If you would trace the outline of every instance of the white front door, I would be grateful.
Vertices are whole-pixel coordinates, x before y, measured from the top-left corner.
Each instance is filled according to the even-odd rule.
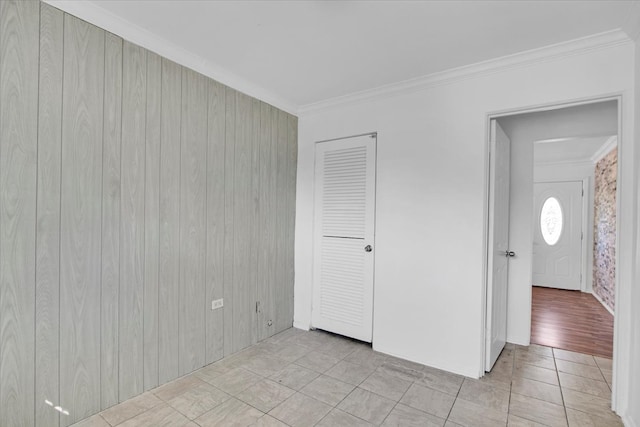
[[[508,248],[509,236],[509,193],[510,171],[510,141],[496,120],[491,120],[491,127],[489,213],[488,273],[486,324],[485,367],[486,372],[491,370],[506,343],[507,319],[508,259],[514,255]]]
[[[368,342],[372,342],[373,302],[375,176],[375,175],[376,134],[367,135],[316,143],[314,230],[314,272],[312,326],[321,329]]]
[[[533,285],[571,290],[580,290],[581,286],[582,252],[582,207],[583,187],[581,181],[534,183],[534,221],[533,260]]]

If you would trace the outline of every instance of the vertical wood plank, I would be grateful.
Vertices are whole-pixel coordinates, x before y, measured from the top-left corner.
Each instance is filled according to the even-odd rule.
[[[262,340],[272,335],[273,325],[269,326],[269,321],[273,319],[274,306],[273,301],[274,272],[273,265],[273,255],[275,251],[274,212],[275,174],[275,169],[272,165],[271,155],[272,151],[272,130],[273,126],[271,118],[273,108],[264,102],[260,104],[260,131],[259,154],[260,164],[259,221],[259,238],[257,242],[259,247],[258,260],[258,285],[257,297],[260,302],[260,310],[258,314],[258,339]]]
[[[100,410],[100,306],[102,153],[104,62],[105,31],[65,14],[64,25],[64,76],[62,138],[60,292],[60,405],[69,411],[71,415],[61,418],[61,424],[69,425]]]
[[[36,187],[37,118],[38,102],[39,12],[39,2],[3,1],[0,5],[0,415],[3,425],[18,426],[29,426],[34,424],[34,350]]]
[[[251,97],[251,133],[250,137],[251,163],[251,196],[250,225],[249,229],[250,233],[249,245],[250,249],[248,266],[250,271],[249,293],[252,304],[259,304],[257,295],[258,279],[258,251],[260,236],[260,226],[259,222],[260,208],[260,117],[260,100]],[[250,344],[255,344],[258,340],[258,310],[252,310],[250,322]]]
[[[235,175],[234,169],[235,163],[236,119],[236,104],[237,92],[230,88],[226,88],[225,106],[226,110],[225,117],[225,210],[224,265],[224,286],[223,290],[224,296],[224,357],[234,353],[233,297],[234,265],[234,197]]]
[[[275,330],[276,333],[286,329],[288,324],[286,311],[286,302],[289,296],[286,294],[287,286],[286,261],[287,253],[287,240],[286,236],[287,218],[287,184],[288,174],[287,149],[288,127],[287,113],[278,110],[277,117],[277,126],[278,130],[276,144],[277,156],[276,171],[276,192],[275,196],[277,201],[276,226],[276,274],[275,305],[276,309]]]
[[[182,67],[164,58],[162,62],[161,127],[160,203],[159,210],[160,220],[159,243],[159,345],[159,384],[165,383],[179,376],[179,339],[180,271],[180,157],[181,103]]]
[[[279,131],[278,124],[279,110],[272,106],[270,112],[271,134],[271,142],[270,161],[271,165],[270,176],[270,186],[271,190],[269,196],[272,200],[271,223],[273,240],[269,243],[272,251],[269,258],[271,264],[270,271],[270,285],[271,309],[270,318],[273,322],[270,332],[271,335],[280,332],[278,321],[279,316],[278,311],[280,307],[278,300],[279,295],[278,278],[278,259],[278,218],[280,214],[280,208],[277,196],[278,192],[278,145]]]
[[[36,315],[35,338],[35,425],[59,426],[59,414],[44,401],[59,402],[59,336],[60,236],[60,191],[61,151],[63,44],[63,12],[42,3],[40,13],[40,62],[38,124],[37,209],[36,236],[36,284],[35,311]]]
[[[161,57],[148,51],[147,56],[147,91],[146,124],[145,199],[145,241],[144,304],[144,391],[158,386],[158,285],[159,263],[159,206],[160,154],[161,72]]]
[[[208,134],[207,157],[207,240],[206,273],[206,304],[209,305],[215,299],[223,298],[224,268],[224,236],[225,178],[224,174],[225,154],[225,96],[226,90],[224,86],[209,79],[208,100]],[[207,306],[206,325],[206,363],[211,363],[223,357],[224,351],[224,309],[211,310]]]
[[[207,126],[207,81],[203,76],[193,71],[185,69],[183,73],[181,149],[181,186],[180,209],[180,302],[180,373],[185,374],[205,365],[205,310],[207,305],[205,299],[206,204],[206,162]]]
[[[297,164],[297,128],[298,118],[292,115],[288,115],[287,154],[287,172],[288,170],[287,185],[288,192],[287,197],[287,239],[286,246],[287,250],[286,269],[286,288],[285,292],[286,298],[284,311],[286,318],[285,328],[293,326],[294,302],[293,298],[294,292],[294,256],[295,234],[295,224]]]
[[[121,151],[122,89],[122,39],[107,32],[105,42],[105,65],[103,157],[102,208],[102,275],[101,330],[101,409],[105,409],[118,403],[119,384],[119,320],[120,252],[120,239]]]
[[[252,296],[250,255],[251,247],[252,187],[251,163],[252,115],[252,105],[251,100],[246,94],[238,93],[236,108],[236,131],[234,177],[234,231],[233,278],[233,352],[240,350],[251,344],[251,333],[255,310],[255,300]]]
[[[146,50],[125,41],[123,45],[123,79],[121,173],[122,184],[120,242],[120,256],[121,276],[119,310],[119,399],[122,401],[143,392],[143,342],[144,254],[144,211],[145,197],[144,190],[145,166]]]
[[[295,277],[294,261],[296,210],[296,187],[297,175],[298,153],[298,118],[289,114],[289,133],[287,139],[288,144],[289,162],[288,168],[289,174],[289,194],[288,213],[289,221],[288,225],[289,233],[289,240],[287,245],[288,255],[287,261],[288,265],[287,275],[288,279],[287,298],[287,308],[285,311],[287,315],[287,327],[293,326],[293,289]]]

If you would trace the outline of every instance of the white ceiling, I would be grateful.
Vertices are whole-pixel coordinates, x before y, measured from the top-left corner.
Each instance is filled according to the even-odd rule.
[[[181,48],[222,70],[297,107],[470,64],[616,29],[630,30],[633,1],[282,1],[189,1],[89,0],[82,2],[48,1],[65,10],[65,3],[78,10],[78,3],[90,3],[132,26]]]
[[[524,142],[533,142],[534,154],[534,162],[539,164],[548,163],[591,162],[592,157],[607,143],[610,137],[618,133],[618,108],[617,101],[606,101],[545,111],[519,114],[497,119],[507,135],[526,135],[529,140]]]
[[[548,143],[538,143],[534,144],[534,163],[539,164],[579,162],[591,162],[594,155],[602,149],[604,145],[608,143],[610,136],[600,136],[596,137],[585,137],[569,138],[564,140]]]

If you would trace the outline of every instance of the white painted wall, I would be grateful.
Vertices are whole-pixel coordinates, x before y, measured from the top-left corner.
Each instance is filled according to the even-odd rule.
[[[595,165],[590,162],[575,162],[577,163],[558,164],[540,163],[534,164],[533,176],[534,182],[574,181],[594,177]]]
[[[604,49],[595,49],[582,54],[507,69],[407,93],[402,93],[306,113],[300,116],[296,227],[295,326],[308,329],[311,320],[314,141],[378,131],[378,157],[375,268],[374,324],[374,349],[475,378],[482,372],[484,301],[487,160],[486,151],[487,117],[489,113],[613,94],[623,94],[624,135],[632,134],[633,44],[627,43]],[[518,309],[514,307],[508,322],[518,324]],[[633,171],[631,158],[625,170]]]

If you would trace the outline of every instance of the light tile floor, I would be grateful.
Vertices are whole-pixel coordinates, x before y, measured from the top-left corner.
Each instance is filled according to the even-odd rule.
[[[622,426],[621,421],[610,409],[611,360],[535,345],[527,347],[507,345],[491,373],[479,380],[468,378],[375,352],[367,345],[321,331],[306,332],[291,328],[267,340],[220,361],[104,411],[79,423],[75,427],[200,426],[372,426],[569,426]]]

